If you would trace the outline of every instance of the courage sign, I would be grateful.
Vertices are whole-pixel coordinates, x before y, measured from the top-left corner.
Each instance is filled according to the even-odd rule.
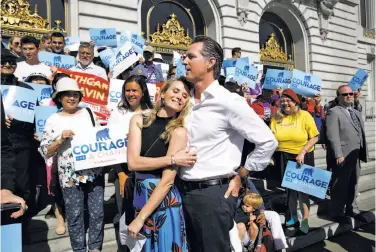
[[[312,97],[320,93],[322,84],[322,81],[320,77],[307,73],[294,69],[293,72],[292,80],[290,86],[290,88],[296,92],[298,94],[308,97]]]
[[[328,171],[317,168],[307,165],[303,165],[299,167],[296,162],[288,161],[282,183],[282,186],[291,189],[311,195],[319,198],[324,199],[326,194],[332,173]]]

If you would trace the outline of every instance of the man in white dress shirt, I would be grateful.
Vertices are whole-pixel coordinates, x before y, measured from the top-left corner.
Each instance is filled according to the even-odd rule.
[[[76,66],[75,66],[69,70],[80,72],[84,72],[86,73],[95,75],[100,77],[106,80],[108,80],[106,72],[102,67],[98,66],[93,63],[94,53],[94,48],[90,43],[84,42],[80,44],[78,54],[79,52],[79,61]]]
[[[206,36],[197,36],[189,47],[184,62],[186,69],[186,78],[194,84],[191,102],[192,109],[186,120],[186,127],[188,131],[190,151],[197,153],[197,162],[192,167],[180,169],[179,173],[183,186],[182,195],[188,242],[192,251],[205,251],[227,252],[231,251],[229,232],[234,226],[233,220],[236,208],[236,202],[240,186],[240,177],[237,173],[247,176],[249,171],[259,171],[264,169],[269,163],[272,155],[277,147],[277,142],[272,132],[249,106],[244,98],[232,93],[220,86],[217,80],[219,78],[223,60],[223,50],[217,42]],[[255,150],[249,154],[244,166],[239,171],[244,140],[245,138],[256,145]]]

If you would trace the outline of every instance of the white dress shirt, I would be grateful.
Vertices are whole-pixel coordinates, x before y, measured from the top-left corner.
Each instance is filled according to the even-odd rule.
[[[80,63],[77,63],[76,66],[75,66],[68,70],[79,72],[82,72],[95,75],[102,78],[106,80],[108,80],[107,75],[105,69],[101,67],[96,65],[95,66],[93,62],[84,68],[82,67]]]
[[[249,154],[245,163],[245,168],[250,171],[261,171],[268,165],[274,152],[278,145],[278,143],[272,132],[247,103],[245,98],[230,92],[219,84],[216,79],[201,95],[200,102],[196,104],[193,94],[191,99],[192,109],[187,117],[185,126],[188,132],[190,151],[197,153],[197,161],[192,167],[188,168],[184,167],[179,169],[179,174],[182,179],[186,181],[199,181],[216,178],[222,178],[231,176],[240,165],[244,141],[245,138],[256,145],[255,150]]]

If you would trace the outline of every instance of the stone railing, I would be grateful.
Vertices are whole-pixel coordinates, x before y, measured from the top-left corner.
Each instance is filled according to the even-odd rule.
[[[376,38],[375,33],[375,29],[371,29],[363,28],[363,36],[369,38],[374,39]]]

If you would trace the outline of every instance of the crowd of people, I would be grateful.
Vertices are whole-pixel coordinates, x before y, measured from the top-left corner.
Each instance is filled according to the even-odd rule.
[[[42,138],[38,140],[34,124],[20,121],[4,113],[2,100],[2,116],[1,203],[21,203],[20,210],[12,214],[12,218],[21,218],[25,230],[31,217],[42,208],[41,196],[45,190],[51,195],[51,210],[45,218],[56,218],[56,235],[66,234],[66,219],[72,250],[76,252],[101,251],[104,233],[104,174],[109,171],[115,174],[115,195],[118,213],[114,217],[115,226],[128,225],[128,235],[134,238],[145,236],[144,251],[251,251],[258,245],[260,230],[271,229],[274,251],[288,248],[283,228],[290,228],[307,235],[309,231],[310,195],[287,188],[287,201],[286,224],[282,227],[278,213],[265,208],[262,198],[250,178],[250,172],[257,177],[261,172],[265,178],[282,182],[287,162],[294,161],[299,165],[315,166],[314,151],[316,144],[322,144],[327,153],[327,168],[333,172],[330,189],[332,218],[339,222],[348,222],[350,216],[364,220],[356,204],[360,160],[367,162],[367,145],[359,101],[360,91],[354,91],[347,85],[338,86],[336,100],[322,106],[320,94],[313,97],[302,97],[290,89],[267,90],[262,88],[263,77],[255,90],[235,81],[232,76],[222,77],[223,50],[217,42],[207,36],[196,36],[182,59],[187,72],[185,77],[176,77],[176,66],[171,65],[166,80],[154,63],[162,60],[151,45],[146,46],[140,60],[118,76],[114,76],[95,56],[94,42],[81,42],[77,54],[64,49],[64,35],[55,31],[39,40],[33,37],[14,37],[9,40],[9,49],[2,48],[1,63],[1,85],[16,86],[32,90],[28,83],[51,85],[53,92],[50,99],[39,102],[38,106],[57,106],[58,112],[47,119]],[[42,50],[59,54],[70,54],[78,58],[72,71],[89,73],[105,79],[117,78],[124,80],[120,101],[108,119],[108,127],[119,125],[126,128],[128,141],[127,162],[107,167],[75,171],[71,141],[79,129],[100,126],[95,113],[82,103],[83,93],[76,81],[66,74],[57,72],[57,68],[39,63],[38,52]],[[157,102],[151,101],[147,83],[155,84],[165,80]],[[89,211],[89,229],[87,243],[84,223],[84,209]],[[118,251],[129,251],[123,242],[116,228]],[[241,58],[241,47],[232,50],[232,59]],[[301,202],[301,219],[298,214],[298,201]],[[125,223],[118,223],[125,213]]]

